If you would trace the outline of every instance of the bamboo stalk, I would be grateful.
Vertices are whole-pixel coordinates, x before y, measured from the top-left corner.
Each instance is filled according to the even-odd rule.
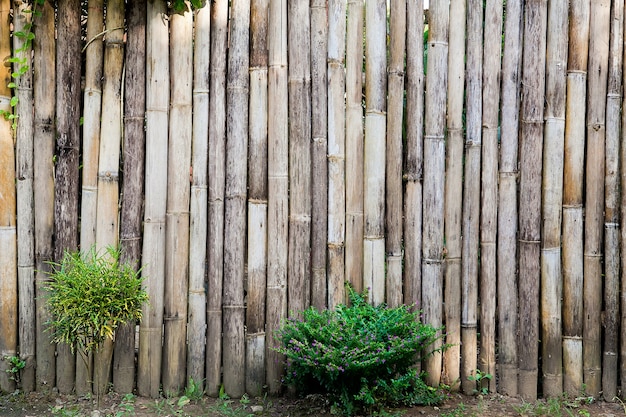
[[[606,91],[609,50],[610,15],[610,2],[606,1],[591,2],[590,13],[590,26],[589,49],[589,67],[595,69],[588,75],[588,105],[586,118],[587,134],[587,146],[585,168],[585,221],[584,244],[584,274],[583,285],[584,307],[583,336],[583,375],[587,393],[595,397],[599,395],[601,390],[601,366],[602,352],[601,344],[602,280],[604,200]]]
[[[364,4],[364,0],[347,0],[346,64],[346,148],[352,150],[346,156],[346,226],[345,249],[345,278],[357,292],[361,292],[363,288],[363,238],[364,228],[363,205],[363,132],[362,83]]]
[[[541,207],[541,171],[543,127],[545,57],[547,2],[542,0],[531,0],[526,3],[525,14],[523,58],[522,93],[520,139],[520,168],[519,237],[520,241],[519,256],[519,328],[524,330],[519,333],[518,379],[519,393],[526,401],[534,401],[537,395],[539,320],[540,249]]]
[[[478,290],[478,275],[479,271],[478,256],[480,245],[481,194],[482,110],[482,56],[483,36],[482,31],[483,19],[482,0],[468,0],[467,7],[466,95],[466,127],[462,226],[463,233],[462,250],[462,277],[461,358],[461,387],[466,394],[472,394],[476,388],[476,382],[472,378],[477,368]]]
[[[561,300],[563,287],[561,265],[561,213],[563,194],[563,183],[565,111],[568,15],[567,3],[550,2],[548,10],[548,29],[546,63],[545,119],[543,152],[542,211],[542,227],[543,235],[541,247],[541,322],[543,394],[547,397],[557,397],[563,393],[563,381]]]
[[[465,46],[466,0],[454,0],[450,5],[450,26],[457,29],[450,32],[448,66],[448,107],[446,155],[445,210],[445,233],[446,239],[444,311],[446,326],[446,342],[451,346],[443,354],[443,370],[442,381],[454,390],[458,390],[460,385],[461,325],[461,283],[462,229],[461,225],[463,184],[463,105],[465,74]]]
[[[427,73],[425,109],[424,149],[423,221],[422,260],[422,301],[424,322],[436,328],[442,326],[443,274],[443,256],[444,230],[443,226],[445,175],[445,149],[444,145],[447,79],[449,8],[442,2],[437,2],[430,5]],[[441,370],[441,353],[436,353],[427,358],[425,369],[428,375],[425,381],[432,386],[437,386],[440,380]],[[439,339],[432,347],[436,348],[442,344]]]
[[[619,301],[621,309],[619,333],[622,341],[626,339],[626,280],[622,278],[619,288],[621,292]],[[623,187],[626,182],[626,146],[620,145],[619,150],[619,163],[620,170],[619,185]],[[626,381],[626,362],[623,357],[626,357],[626,343],[621,342],[619,353],[621,359],[620,364],[619,375],[620,381]],[[620,195],[620,211],[621,219],[626,218],[626,193],[622,191]],[[619,238],[622,252],[626,241],[626,229],[620,225],[621,229]],[[625,274],[626,268],[626,261],[622,258],[619,266],[622,277],[626,276]],[[623,132],[626,127],[626,112],[622,112],[621,119],[621,126]],[[622,96],[622,108],[626,105],[624,96]],[[622,79],[622,84],[626,83],[626,79]],[[626,72],[623,71],[623,77],[626,77]],[[623,32],[626,33],[626,25]]]
[[[403,263],[402,248],[403,226],[402,228],[403,204],[402,198],[403,136],[404,82],[404,61],[406,45],[406,2],[392,2],[390,10],[390,59],[388,71],[387,143],[386,164],[386,193],[390,196],[398,196],[394,198],[387,198],[385,210],[386,218],[386,240],[387,266],[386,289],[386,302],[391,308],[403,304],[402,283],[402,267]]]
[[[163,167],[167,165],[168,153],[169,58],[168,53],[168,23],[161,18],[166,11],[165,3],[149,0],[147,7],[146,46],[146,146],[144,230],[142,256],[142,272],[145,287],[150,303],[143,306],[139,334],[139,346],[137,388],[139,395],[155,398],[160,395],[162,347],[163,306],[165,266],[167,171]]]
[[[328,29],[328,90],[327,94],[328,118],[328,191],[327,195],[328,227],[328,300],[316,307],[323,308],[327,305],[332,308],[345,302],[345,264],[346,202],[345,176],[346,150],[346,108],[345,99],[346,83],[345,76],[346,28],[346,5],[342,0],[329,2]],[[314,181],[318,181],[317,174],[313,174]],[[317,109],[321,106],[313,106]],[[317,199],[313,199],[314,205]]]
[[[206,388],[207,393],[212,396],[218,396],[221,384],[222,342],[222,293],[224,273],[224,204],[225,170],[226,100],[225,93],[228,11],[228,1],[223,0],[212,3],[211,14],[211,46],[209,116],[208,219],[207,262],[208,285],[207,302]]]

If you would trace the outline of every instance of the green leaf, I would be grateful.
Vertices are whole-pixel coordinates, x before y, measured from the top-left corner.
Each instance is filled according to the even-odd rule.
[[[9,82],[7,85],[8,88],[13,89],[17,87],[16,83],[14,82]]]
[[[19,38],[24,38],[26,37],[26,33],[23,31],[16,31],[15,33],[14,31],[14,36],[18,37]]]
[[[32,32],[28,32],[27,37],[28,40],[31,41],[35,39],[35,34]]]
[[[17,96],[13,96],[10,101],[10,105],[11,107],[15,107],[18,104],[19,100]]]

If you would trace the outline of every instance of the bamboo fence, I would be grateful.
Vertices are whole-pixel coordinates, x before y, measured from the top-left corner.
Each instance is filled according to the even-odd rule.
[[[446,350],[431,355],[421,364],[431,385],[442,383],[470,394],[483,389],[530,399],[585,392],[611,401],[626,383],[626,263],[620,258],[626,237],[621,220],[625,214],[626,152],[624,143],[624,6],[620,1],[431,1],[427,12],[422,1],[217,0],[196,11],[170,16],[164,1],[87,1],[86,39],[81,38],[80,1],[43,2],[37,14],[23,13],[23,3],[0,0],[0,54],[4,60],[22,46],[20,36],[9,36],[33,19],[34,37],[26,74],[13,78],[8,66],[0,67],[0,109],[17,114],[15,131],[8,120],[0,119],[0,355],[25,359],[20,389],[85,393],[112,380],[114,390],[152,397],[182,391],[192,379],[214,397],[223,389],[233,397],[280,393],[284,363],[273,335],[286,317],[297,317],[304,308],[328,309],[345,302],[345,283],[369,292],[370,302],[413,306],[427,323],[444,327]],[[44,286],[50,261],[59,260],[66,250],[86,250],[121,245],[123,260],[140,269],[151,301],[143,307],[143,320],[118,329],[111,361],[96,359],[100,381],[66,347],[49,344]],[[4,360],[0,361],[0,391],[16,388]]]

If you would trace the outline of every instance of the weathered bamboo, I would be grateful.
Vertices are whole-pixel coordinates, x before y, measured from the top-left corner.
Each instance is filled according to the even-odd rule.
[[[78,238],[79,156],[80,138],[79,131],[80,123],[81,61],[75,58],[81,54],[80,2],[76,0],[62,0],[57,3],[57,14],[56,85],[57,96],[56,105],[56,140],[57,154],[55,178],[55,215],[54,219],[55,251],[55,261],[60,262],[66,251],[74,251],[78,249]],[[57,362],[56,385],[60,393],[69,393],[74,389],[75,371],[75,360],[68,346],[60,345],[57,349]]]
[[[235,0],[231,3],[227,84],[227,117],[225,204],[225,226],[223,323],[224,327],[223,336],[223,383],[226,394],[238,398],[245,394],[245,316],[244,293],[246,234],[247,167],[249,90],[249,44],[250,2],[246,0]]]
[[[162,348],[163,305],[165,266],[165,243],[167,176],[168,142],[169,66],[169,57],[168,22],[161,18],[166,11],[164,2],[148,0],[147,9],[146,42],[146,147],[144,228],[142,258],[142,272],[145,288],[149,297],[149,304],[143,305],[139,334],[139,347],[137,379],[137,388],[139,395],[156,398],[160,395]]]
[[[386,302],[390,307],[395,307],[403,303],[402,280],[403,276],[402,269],[403,264],[402,247],[403,228],[402,220],[403,214],[402,185],[403,151],[404,74],[404,63],[406,44],[406,2],[391,2],[390,15],[390,59],[388,72],[387,139],[386,166],[386,195],[395,197],[385,199],[386,229],[387,274],[386,281]]]
[[[265,323],[265,307],[267,260],[267,138],[268,113],[267,86],[268,80],[267,29],[269,0],[255,0],[251,2],[250,41],[250,79],[248,188],[248,240],[247,261],[248,277],[247,282],[246,339],[246,391],[251,395],[261,395],[265,382],[265,346],[266,342]]]
[[[15,172],[15,159],[13,135],[10,121],[0,116],[0,244],[3,249],[0,253],[0,302],[0,313],[3,318],[0,322],[0,354],[3,358],[7,356],[13,356],[17,355],[18,331],[18,304],[17,249]],[[11,80],[11,67],[2,65],[0,69],[0,110],[11,113],[11,89],[7,87]],[[0,365],[0,390],[6,392],[13,392],[15,385],[8,372],[11,366],[7,360],[1,360]],[[0,57],[12,56],[11,49],[10,25],[5,23],[0,28]],[[0,5],[0,22],[10,22],[11,0],[1,0]]]
[[[445,149],[444,145],[448,59],[448,34],[449,12],[448,5],[443,2],[436,2],[430,5],[429,20],[428,54],[425,109],[424,148],[423,223],[422,258],[422,302],[424,322],[437,328],[442,325],[444,227]],[[427,383],[435,387],[439,384],[441,372],[441,353],[435,353],[426,360]],[[442,341],[438,340],[433,347],[439,347]]]
[[[611,8],[611,25],[609,55],[608,80],[606,107],[606,143],[605,198],[604,220],[605,236],[604,245],[605,249],[604,274],[604,348],[602,366],[602,392],[605,400],[613,401],[617,394],[619,370],[618,356],[619,352],[619,330],[620,250],[620,154],[620,135],[621,119],[620,112],[622,100],[622,79],[624,16],[624,2],[613,1]]]
[[[385,204],[386,119],[386,2],[381,0],[372,0],[365,3],[365,22],[367,29],[365,33],[365,119],[363,187],[364,211],[363,273],[363,286],[370,289],[369,298],[375,305],[384,302],[385,294],[385,224],[384,220]]]
[[[34,127],[38,145],[34,147],[34,206],[36,214],[34,221],[35,233],[35,266],[36,296],[35,301],[37,310],[36,329],[36,389],[43,392],[52,390],[56,378],[55,355],[55,345],[49,342],[51,334],[46,331],[46,324],[50,318],[46,306],[46,292],[43,287],[49,278],[47,274],[50,270],[50,263],[53,259],[54,205],[54,166],[55,132],[54,124],[55,116],[55,40],[54,31],[55,12],[52,2],[46,1],[40,8],[41,15],[36,19],[33,62],[34,76],[33,81],[34,95],[37,105],[34,109]]]
[[[619,335],[622,341],[626,339],[626,280],[622,279],[620,285],[620,299],[619,301],[621,309]],[[619,153],[620,176],[619,181],[621,187],[626,183],[626,156],[626,146],[620,144]],[[626,357],[626,343],[621,342],[619,353],[621,359],[620,364],[619,375],[620,381],[626,381],[626,362],[623,357]],[[622,191],[620,201],[620,219],[626,219],[626,193]],[[620,224],[620,235],[621,253],[626,247],[626,229]],[[619,266],[622,277],[626,276],[626,260],[622,258]],[[621,119],[621,123],[622,133],[626,128],[626,112],[622,112]],[[626,71],[623,71],[623,75],[622,84],[626,83]],[[622,98],[622,109],[626,105],[624,96]],[[626,26],[623,32],[626,33]]]
[[[363,215],[363,127],[362,88],[363,46],[364,0],[348,0],[347,5],[346,62],[346,148],[352,150],[346,154],[346,226],[345,249],[345,275],[346,279],[356,291],[361,292],[363,288],[363,234],[364,230]]]
[[[287,0],[270,0],[269,6],[268,43],[268,112],[271,116],[268,120],[268,259],[267,282],[266,331],[271,337],[281,324],[287,313],[287,261],[288,227],[288,118],[287,29],[285,23],[287,16]],[[280,392],[283,369],[283,357],[271,349],[276,346],[276,341],[271,339],[266,344],[266,382],[270,393]]]
[[[542,158],[545,58],[547,2],[543,0],[529,0],[525,5],[522,88],[520,142],[520,170],[519,233],[520,244],[519,251],[519,328],[524,330],[519,332],[518,381],[519,393],[526,401],[534,401],[537,397],[538,363],[539,317],[541,201],[541,164]]]
[[[583,332],[583,205],[585,134],[586,92],[589,25],[589,1],[579,1],[570,3],[569,20],[569,49],[568,53],[566,113],[563,188],[562,229],[563,301],[563,390],[570,395],[579,395],[583,386],[582,336]]]
[[[329,94],[327,82],[327,58],[329,39],[329,27],[332,21],[328,11],[327,0],[312,0],[310,8],[310,19],[311,23],[310,38],[311,70],[311,106],[313,110],[311,114],[312,157],[312,181],[311,236],[311,305],[321,310],[327,307],[328,301],[327,281],[328,209],[329,194],[328,183],[328,115],[328,98]],[[342,244],[340,255],[328,264],[328,269],[340,270],[340,275],[333,274],[336,279],[340,277],[342,291],[345,269],[343,245]],[[339,8],[344,11],[343,22],[342,44],[345,44],[345,2]],[[343,198],[345,219],[345,189]],[[344,98],[343,94],[345,87],[342,91],[342,104]],[[342,107],[344,112],[342,117],[345,117],[345,107]],[[343,243],[345,228],[341,242]],[[345,178],[341,183],[345,185]]]
[[[586,128],[587,134],[585,170],[585,217],[584,240],[584,273],[583,286],[584,308],[583,335],[583,375],[587,393],[595,397],[599,395],[601,390],[601,364],[602,356],[601,339],[602,292],[603,280],[602,276],[604,205],[605,143],[605,129],[607,77],[609,50],[610,16],[610,1],[592,1],[590,9],[589,68],[593,68],[588,77]]]
[[[219,393],[221,381],[222,347],[222,283],[224,275],[224,202],[225,172],[226,99],[225,94],[228,11],[228,1],[219,0],[211,4],[211,46],[209,115],[208,220],[207,259],[208,290],[207,297],[207,334],[206,357],[206,390],[209,395],[216,397]]]
[[[204,386],[206,330],[206,294],[205,285],[207,238],[207,213],[208,191],[207,181],[208,151],[209,77],[210,61],[210,7],[204,7],[196,12],[194,20],[194,46],[193,63],[194,67],[193,92],[192,150],[191,161],[190,218],[188,320],[187,373],[187,380],[192,380],[203,390]]]
[[[482,111],[482,77],[483,21],[483,4],[481,0],[468,0],[467,9],[466,91],[466,123],[463,204],[462,221],[462,278],[461,289],[462,293],[461,336],[461,388],[467,394],[472,394],[476,388],[476,381],[472,378],[477,368],[478,293],[479,267],[478,257],[480,246],[481,193]]]
[[[328,299],[317,308],[322,308],[327,305],[331,308],[345,302],[344,282],[345,278],[345,260],[344,256],[345,244],[346,199],[345,178],[346,140],[345,73],[346,3],[342,0],[329,2],[328,29],[328,121],[328,191],[327,196],[328,226]],[[315,115],[320,106],[313,106]],[[318,181],[317,175],[313,174],[314,181]]]
[[[548,15],[548,28],[546,62],[545,120],[543,154],[542,211],[541,276],[541,327],[543,395],[547,397],[557,397],[563,393],[562,362],[562,335],[561,302],[562,292],[561,251],[561,215],[563,191],[563,181],[565,112],[568,12],[567,2],[549,2]]]

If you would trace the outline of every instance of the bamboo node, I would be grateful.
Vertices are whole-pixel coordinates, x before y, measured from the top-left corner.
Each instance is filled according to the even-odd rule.
[[[329,162],[341,162],[345,161],[345,156],[343,155],[338,155],[334,154],[336,155],[328,155],[327,158]]]
[[[345,246],[344,242],[338,243],[328,242],[327,245],[328,249],[343,249]],[[323,268],[318,268],[319,271],[325,271],[325,269]]]
[[[209,91],[211,90],[207,89],[194,88],[193,91],[193,95],[209,94],[211,92]]]
[[[605,228],[610,229],[618,229],[620,226],[620,224],[615,222],[609,222],[605,223]]]
[[[422,263],[428,265],[438,265],[443,263],[443,258],[439,259],[431,258],[422,258]]]

